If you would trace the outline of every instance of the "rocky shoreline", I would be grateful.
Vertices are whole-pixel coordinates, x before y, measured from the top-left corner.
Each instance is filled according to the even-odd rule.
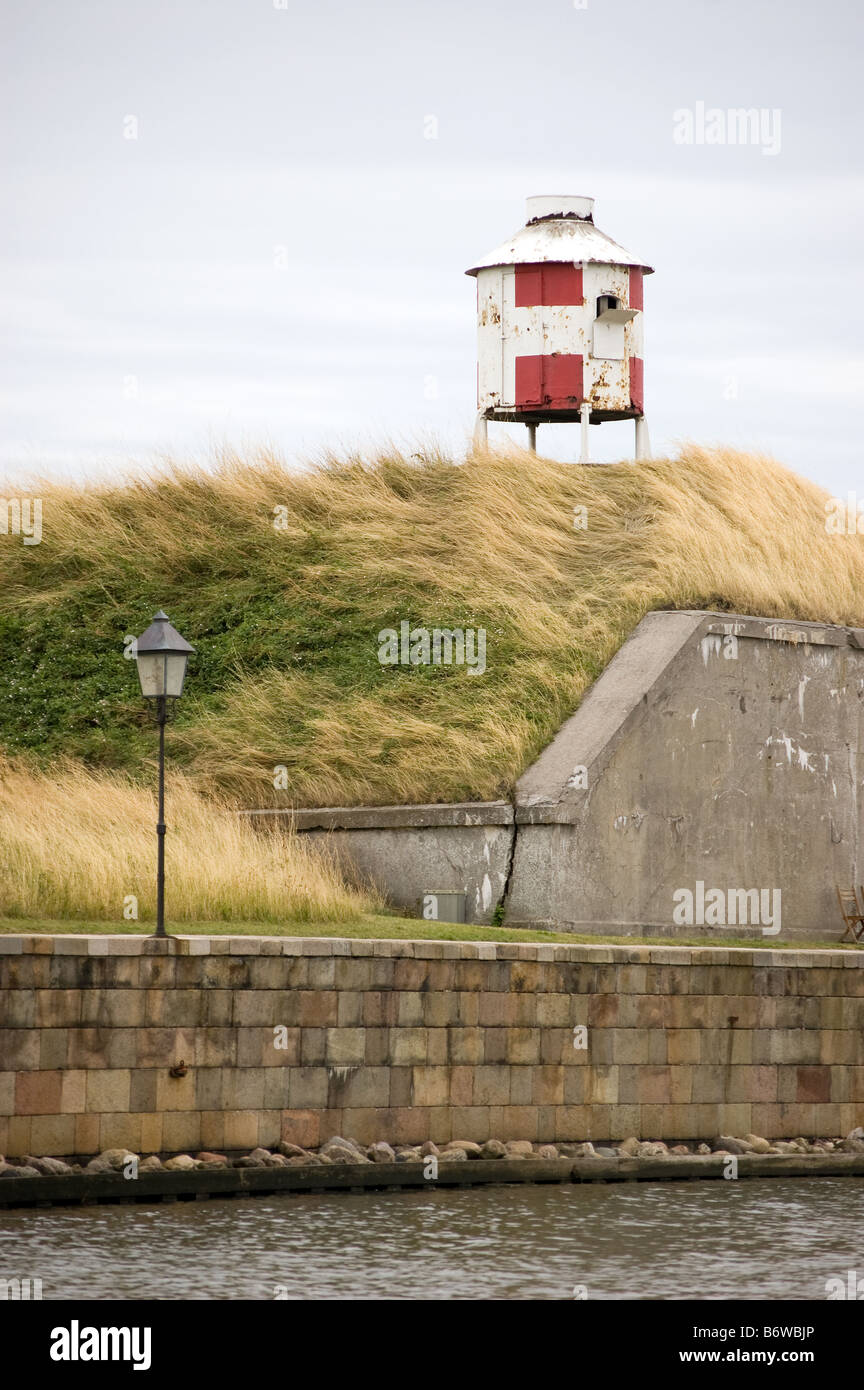
[[[720,1136],[712,1143],[678,1143],[670,1145],[658,1140],[643,1141],[633,1136],[616,1145],[593,1145],[590,1141],[536,1144],[526,1140],[501,1141],[493,1138],[481,1144],[466,1140],[453,1140],[440,1147],[430,1140],[421,1145],[392,1145],[382,1140],[367,1146],[335,1135],[316,1151],[283,1141],[273,1150],[258,1147],[247,1154],[233,1157],[209,1151],[168,1156],[150,1155],[143,1158],[123,1148],[107,1150],[83,1164],[52,1157],[25,1156],[13,1163],[0,1156],[0,1179],[28,1178],[124,1172],[128,1176],[164,1172],[212,1171],[225,1168],[292,1168],[337,1165],[397,1164],[466,1163],[475,1160],[541,1160],[598,1158],[603,1159],[674,1159],[697,1156],[790,1155],[864,1154],[864,1127],[858,1127],[844,1137],[770,1141],[757,1135]]]

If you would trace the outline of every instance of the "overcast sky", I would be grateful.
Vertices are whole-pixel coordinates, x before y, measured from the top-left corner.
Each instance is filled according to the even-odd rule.
[[[862,17],[856,0],[586,0],[437,0],[432,4],[337,0],[3,0],[2,149],[5,212],[0,224],[3,287],[1,472],[80,476],[149,460],[156,452],[203,458],[213,446],[270,444],[291,459],[390,437],[413,446],[432,436],[459,450],[470,435],[475,411],[475,285],[463,270],[522,225],[527,194],[591,194],[598,226],[656,267],[646,286],[646,409],[655,454],[687,438],[766,451],[837,493],[864,488],[862,461]],[[699,143],[699,105],[722,136],[714,110],[756,108],[764,123],[751,144]],[[592,429],[594,456],[609,459],[632,453],[632,425]],[[564,458],[578,457],[577,426],[540,429],[540,450]]]

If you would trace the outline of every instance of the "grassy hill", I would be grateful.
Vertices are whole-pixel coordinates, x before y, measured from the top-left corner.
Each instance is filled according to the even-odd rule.
[[[169,745],[194,786],[244,806],[378,803],[496,797],[506,793],[644,614],[654,608],[701,607],[864,625],[864,537],[827,535],[823,491],[767,459],[686,446],[677,458],[600,469],[554,463],[527,452],[481,453],[459,462],[432,454],[329,461],[314,472],[291,472],[274,459],[225,459],[214,473],[179,468],[148,479],[83,488],[43,484],[43,541],[36,547],[0,534],[0,750],[34,756],[47,771],[61,754],[94,768],[140,773],[155,747],[123,639],[143,631],[160,605],[197,649]],[[486,628],[486,672],[472,677],[465,667],[381,666],[378,633],[403,621],[429,628]],[[273,789],[274,767],[286,766],[288,790]],[[575,507],[587,507],[587,529],[574,527]]]

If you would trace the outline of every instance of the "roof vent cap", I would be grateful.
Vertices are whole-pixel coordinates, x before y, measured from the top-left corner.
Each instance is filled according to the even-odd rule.
[[[563,195],[542,195],[529,197],[526,201],[526,220],[529,224],[536,221],[556,217],[574,217],[593,222],[593,213],[594,199],[590,197]]]

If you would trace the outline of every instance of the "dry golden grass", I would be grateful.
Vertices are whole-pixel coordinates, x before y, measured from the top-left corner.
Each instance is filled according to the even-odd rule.
[[[7,748],[58,746],[102,765],[136,767],[152,747],[129,665],[118,660],[123,633],[142,630],[159,604],[198,649],[170,747],[186,764],[196,786],[246,806],[440,801],[505,795],[646,612],[660,608],[717,608],[751,614],[864,625],[864,537],[826,534],[825,492],[767,458],[687,445],[676,458],[594,469],[555,463],[525,451],[481,451],[458,463],[431,452],[408,460],[391,449],[372,461],[328,459],[315,471],[293,472],[268,455],[249,462],[227,457],[213,473],[178,468],[154,478],[86,489],[44,486],[44,541],[38,548],[4,547],[0,557],[0,620],[11,657],[0,670],[15,700],[0,735]],[[405,619],[424,627],[485,627],[488,670],[473,678],[464,668],[381,667],[377,661],[378,631]],[[74,629],[76,641],[91,644],[67,663],[79,686],[58,670],[44,711],[31,692],[56,656],[55,632]],[[275,791],[272,772],[280,764],[288,769],[288,790]],[[573,507],[588,507],[588,529],[574,529]],[[284,506],[285,530],[272,526],[275,506]],[[38,669],[28,654],[45,642]]]
[[[137,897],[139,921],[155,920],[156,803],[154,795],[122,775],[90,772],[68,760],[47,774],[24,762],[0,760],[0,917],[90,919],[123,922],[124,898]],[[354,922],[377,905],[372,898],[347,887],[327,858],[291,833],[260,833],[219,803],[201,798],[182,776],[174,774],[168,790],[166,853],[167,898],[165,915],[174,922],[199,920],[293,922],[325,919],[334,922]]]
[[[294,483],[299,516],[313,494],[335,541],[340,567],[320,567],[321,604],[340,600],[348,586],[363,593],[363,624],[372,664],[375,632],[401,615],[428,626],[461,622],[488,628],[487,673],[481,678],[454,671],[431,681],[416,671],[381,670],[367,688],[325,673],[278,669],[237,678],[212,718],[183,732],[192,765],[211,787],[227,788],[245,804],[280,803],[267,778],[273,763],[286,763],[295,804],[426,801],[505,795],[644,615],[656,608],[716,608],[758,615],[864,624],[864,538],[829,536],[825,530],[825,493],[765,458],[690,447],[679,458],[640,465],[587,469],[553,463],[529,453],[480,453],[461,466],[340,468]],[[573,529],[573,507],[588,507],[588,529]]]

